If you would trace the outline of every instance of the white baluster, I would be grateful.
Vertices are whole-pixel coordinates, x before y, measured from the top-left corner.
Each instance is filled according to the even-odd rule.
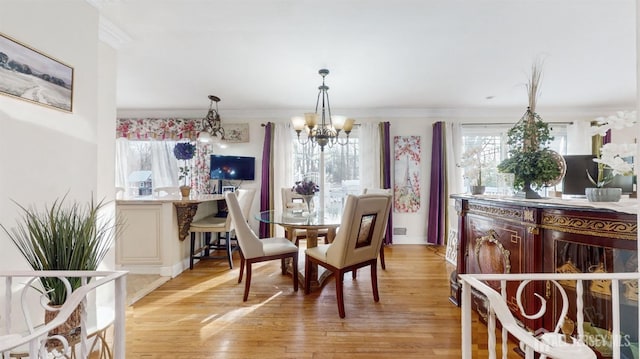
[[[496,319],[494,310],[489,301],[486,301],[488,308],[487,307],[488,313],[488,321],[487,325],[488,337],[488,345],[489,359],[496,359],[496,337],[495,333],[496,329]]]
[[[576,315],[578,334],[578,339],[583,342],[585,341],[584,334],[584,325],[583,327],[584,319],[584,297],[583,280],[576,280]]]
[[[507,330],[503,325],[502,330],[502,357],[503,359],[507,359],[508,349],[508,332]],[[501,295],[505,302],[507,302],[506,284],[506,280],[502,280],[501,283]]]
[[[471,287],[469,283],[464,280],[461,280],[462,284],[461,312],[462,336],[462,359],[472,359],[471,346],[472,348],[472,338],[471,331],[472,327],[471,312]]]
[[[611,341],[612,339],[613,359],[620,359],[621,355],[620,348],[621,339],[620,332],[620,308],[619,285],[619,279],[611,279],[611,290],[612,322],[613,326]]]

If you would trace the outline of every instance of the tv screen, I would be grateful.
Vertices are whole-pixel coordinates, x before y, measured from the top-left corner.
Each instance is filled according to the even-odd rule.
[[[566,164],[566,173],[563,180],[563,195],[585,197],[585,188],[594,186],[589,180],[587,174],[587,170],[593,178],[596,179],[598,170],[597,163],[592,160],[597,157],[593,155],[566,155],[564,157]]]
[[[255,180],[255,157],[232,156],[216,155],[210,155],[210,179],[227,180]]]

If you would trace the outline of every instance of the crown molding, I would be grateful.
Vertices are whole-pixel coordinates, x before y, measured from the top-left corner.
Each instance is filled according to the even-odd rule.
[[[126,32],[121,29],[116,25],[105,17],[100,14],[99,21],[99,39],[105,43],[109,45],[115,49],[120,49],[124,45],[128,43],[132,42],[132,38]]]

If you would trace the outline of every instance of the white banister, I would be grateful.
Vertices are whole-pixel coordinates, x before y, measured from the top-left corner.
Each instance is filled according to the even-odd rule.
[[[503,359],[507,359],[508,355],[508,334],[507,330],[503,327],[502,328],[502,357]],[[506,282],[507,281],[502,280],[501,283],[501,295],[503,299],[503,300],[507,301]]]
[[[513,274],[465,274],[459,275],[462,291],[461,305],[462,315],[462,358],[472,358],[472,322],[471,318],[472,290],[480,292],[486,299],[488,316],[489,357],[495,358],[495,318],[499,319],[503,332],[503,340],[511,334],[519,343],[527,358],[533,358],[536,352],[542,358],[596,358],[595,352],[588,347],[589,339],[584,327],[584,281],[599,281],[611,284],[611,294],[609,298],[611,305],[611,313],[602,313],[612,319],[611,338],[612,355],[614,359],[621,359],[621,345],[629,345],[628,338],[623,336],[620,330],[621,323],[620,302],[620,283],[629,281],[640,282],[640,273],[535,273]],[[533,331],[544,328],[523,328],[513,315],[507,304],[506,283],[519,283],[515,294],[520,314],[526,318],[537,319],[544,317],[547,310],[547,302],[550,288],[546,288],[546,294],[533,293],[540,301],[537,313],[525,313],[520,297],[525,287],[532,282],[545,282],[556,287],[558,295],[554,307],[562,305],[559,316],[552,319],[557,322],[548,324],[554,331],[533,334]],[[575,312],[569,313],[569,298],[561,283],[575,283]],[[576,319],[577,337],[567,342],[561,330],[565,323],[570,335],[575,324],[563,322],[570,316]],[[487,285],[486,281],[500,281],[500,293]],[[503,341],[503,359],[506,355],[506,343]],[[640,312],[636,323],[640,334]]]
[[[124,333],[126,286],[125,279],[127,272],[121,271],[0,271],[0,277],[5,277],[5,298],[6,306],[3,319],[5,331],[5,335],[0,335],[0,352],[3,358],[9,358],[12,353],[20,357],[39,358],[45,358],[49,355],[46,344],[48,339],[54,337],[62,343],[63,356],[68,356],[76,343],[69,343],[65,337],[60,335],[50,336],[50,331],[65,323],[81,302],[80,333],[77,358],[84,359],[89,357],[88,336],[92,334],[88,332],[87,313],[88,308],[87,296],[99,287],[108,283],[115,283],[116,292],[114,328],[114,346],[119,351],[114,351],[116,359],[124,358]],[[76,277],[81,278],[81,286],[67,295],[67,299],[60,308],[56,309],[57,315],[49,322],[43,325],[34,325],[30,312],[26,293],[32,291],[37,280],[43,277],[58,277],[70,289],[68,278]],[[12,304],[14,287],[18,282],[21,286],[20,291],[21,310],[23,314],[24,323],[27,327],[25,331],[13,327],[11,318],[12,314]],[[46,309],[53,309],[46,304],[46,295],[39,292],[40,304]]]
[[[461,290],[462,290],[461,297],[461,318],[462,326],[461,330],[462,334],[462,359],[472,359],[472,354],[471,350],[472,344],[472,336],[471,299],[471,285],[467,282],[463,280]]]

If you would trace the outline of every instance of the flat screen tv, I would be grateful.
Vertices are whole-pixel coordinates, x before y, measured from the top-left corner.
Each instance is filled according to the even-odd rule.
[[[593,179],[597,178],[597,163],[592,160],[596,157],[593,155],[565,155],[564,157],[566,164],[566,173],[563,179],[563,188],[562,192],[563,196],[578,197],[585,197],[585,188],[594,187],[587,175],[587,170]]]
[[[220,180],[255,180],[255,157],[232,156],[218,155],[210,155],[210,178]]]

